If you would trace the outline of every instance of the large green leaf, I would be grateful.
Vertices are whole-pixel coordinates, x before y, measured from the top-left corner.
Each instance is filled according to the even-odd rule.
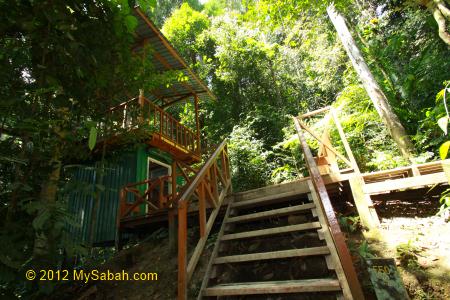
[[[444,116],[446,117],[441,117],[437,122],[440,128],[443,130],[444,134],[447,134],[448,124],[449,119],[448,116]]]
[[[97,136],[98,132],[96,127],[94,125],[92,128],[91,126],[89,137],[88,145],[90,150],[93,150],[96,144]]]
[[[447,156],[450,145],[450,141],[447,141],[441,145],[439,149],[439,151],[441,159],[445,159]]]

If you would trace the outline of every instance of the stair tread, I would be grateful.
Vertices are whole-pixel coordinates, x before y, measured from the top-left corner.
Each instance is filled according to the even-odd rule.
[[[283,200],[287,198],[299,195],[305,194],[298,191],[289,191],[291,192],[286,192],[278,194],[268,195],[262,197],[254,198],[250,200],[235,202],[232,205],[233,208],[239,208],[246,207],[255,205],[263,205],[267,203],[268,202],[272,202],[275,200]]]
[[[219,257],[214,260],[214,264],[233,263],[240,262],[244,262],[260,260],[274,259],[285,258],[306,256],[321,255],[325,255],[330,253],[328,246],[321,246],[319,247],[314,247],[299,249],[283,250],[279,251],[265,252],[245,254],[226,256]]]
[[[255,213],[248,214],[240,216],[232,217],[230,217],[227,221],[227,223],[230,223],[246,221],[252,221],[274,216],[282,216],[286,215],[300,211],[311,209],[315,207],[314,203],[308,203],[306,204],[305,204],[293,206],[266,211]]]
[[[333,291],[339,291],[341,290],[339,282],[337,279],[325,278],[319,279],[310,279],[300,280],[278,281],[252,282],[221,284],[205,288],[204,296],[248,295],[255,294],[265,294],[288,293],[316,292]]]
[[[316,229],[321,228],[320,222],[312,222],[306,223],[272,228],[259,230],[249,231],[237,233],[230,234],[226,234],[222,236],[221,240],[228,240],[241,239],[255,237],[273,235],[285,233],[294,232],[312,229]]]

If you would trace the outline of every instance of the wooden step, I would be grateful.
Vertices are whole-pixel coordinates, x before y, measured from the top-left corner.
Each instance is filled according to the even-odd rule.
[[[294,206],[277,209],[261,212],[244,215],[235,217],[232,217],[227,220],[227,223],[231,223],[258,220],[271,217],[278,216],[283,216],[310,209],[315,208],[315,205],[312,203],[305,204]]]
[[[258,206],[263,205],[273,204],[274,203],[286,201],[297,196],[297,197],[304,194],[303,192],[303,194],[298,191],[289,191],[291,192],[287,192],[273,195],[269,195],[248,200],[245,201],[235,202],[232,205],[233,208],[245,208]]]
[[[222,284],[206,288],[203,295],[206,296],[230,296],[239,295],[270,294],[293,293],[320,292],[335,291],[339,291],[341,290],[339,282],[337,279],[308,279],[306,280],[274,281],[260,282],[250,282],[227,284]]]
[[[320,247],[313,247],[301,249],[284,250],[280,251],[267,252],[246,254],[227,256],[219,257],[214,260],[214,264],[232,263],[254,261],[258,260],[278,259],[283,258],[300,257],[318,255],[325,255],[330,253],[328,246],[322,246]]]
[[[310,223],[306,223],[302,224],[285,226],[266,229],[250,231],[238,233],[231,234],[227,234],[222,236],[221,240],[230,240],[250,238],[254,237],[267,236],[286,233],[309,230],[312,229],[317,229],[321,228],[320,222],[312,222]]]

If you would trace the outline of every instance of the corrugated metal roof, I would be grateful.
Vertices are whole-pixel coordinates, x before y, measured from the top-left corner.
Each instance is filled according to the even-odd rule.
[[[142,12],[139,7],[135,7],[133,12],[138,21],[135,33],[136,46],[134,48],[135,51],[139,51],[145,43],[148,43],[154,51],[154,65],[157,70],[162,72],[170,70],[180,70],[186,77],[188,81],[177,82],[168,87],[162,86],[151,92],[152,101],[163,98],[166,102],[170,102],[185,96],[197,94],[201,100],[207,100],[216,98],[203,81],[198,78],[194,71],[190,69],[188,65],[178,52],[163,35],[153,22]]]

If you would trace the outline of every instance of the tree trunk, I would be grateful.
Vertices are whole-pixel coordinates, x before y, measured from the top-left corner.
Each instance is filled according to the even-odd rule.
[[[52,170],[48,176],[47,181],[43,183],[40,194],[40,200],[45,207],[41,208],[37,217],[41,214],[45,213],[49,206],[53,205],[56,199],[58,187],[58,183],[60,179],[61,169],[61,154],[59,145],[56,145],[52,158],[48,164],[52,166]],[[33,254],[35,261],[38,265],[51,266],[54,261],[55,257],[51,257],[54,252],[55,254],[55,241],[51,230],[35,230],[35,236]]]
[[[441,39],[448,45],[450,45],[450,35],[447,31],[447,21],[450,20],[450,9],[446,5],[444,1],[440,0],[423,0],[420,4],[425,6],[430,11],[438,25],[438,33]]]
[[[365,62],[363,57],[349,31],[342,16],[336,11],[333,5],[332,5],[327,8],[328,14],[352,63],[361,81],[381,118],[387,127],[392,137],[398,146],[402,156],[407,159],[411,159],[414,151],[414,147],[399,119],[390,106],[386,97],[380,88]]]

